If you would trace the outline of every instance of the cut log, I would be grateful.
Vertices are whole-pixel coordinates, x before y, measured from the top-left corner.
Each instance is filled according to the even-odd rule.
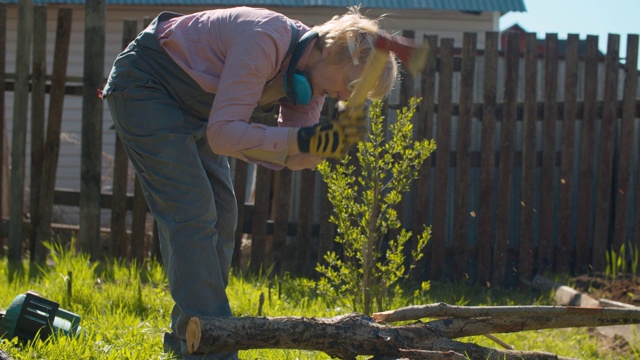
[[[221,317],[191,318],[188,324],[186,338],[189,351],[194,354],[216,353],[241,350],[266,348],[291,349],[322,351],[333,357],[344,359],[355,359],[359,355],[372,355],[379,358],[423,359],[427,358],[476,359],[560,359],[557,355],[544,352],[531,352],[493,349],[453,340],[442,329],[442,324],[434,327],[429,323],[420,323],[398,326],[378,325],[371,317],[355,313],[330,318],[278,317]]]

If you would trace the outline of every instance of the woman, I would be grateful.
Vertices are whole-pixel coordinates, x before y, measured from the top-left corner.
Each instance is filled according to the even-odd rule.
[[[339,157],[353,144],[365,136],[362,120],[349,124],[318,125],[320,112],[326,96],[347,100],[372,49],[371,40],[378,32],[378,22],[362,16],[357,8],[311,29],[278,13],[263,9],[241,7],[206,11],[186,15],[162,13],[117,57],[103,93],[110,110],[119,136],[137,172],[150,210],[157,221],[162,255],[171,293],[175,303],[171,316],[171,332],[165,335],[165,349],[189,357],[184,339],[188,319],[193,316],[232,316],[226,293],[236,227],[237,209],[227,156],[273,168],[312,169],[325,157]],[[384,97],[393,86],[397,70],[394,58],[390,54],[385,72],[369,95],[372,99]],[[269,109],[280,104],[278,126],[267,126],[248,122],[253,112]],[[238,354],[206,354],[207,359],[236,359]]]

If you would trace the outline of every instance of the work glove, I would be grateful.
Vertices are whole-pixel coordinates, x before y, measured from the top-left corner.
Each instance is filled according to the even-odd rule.
[[[327,124],[319,124],[314,126],[301,128],[298,132],[298,144],[299,148],[302,153],[310,153],[325,158],[340,158],[347,153],[350,147],[355,144],[364,140],[368,132],[367,121],[364,110],[360,110],[348,112],[343,103],[338,105],[338,109],[336,117]]]

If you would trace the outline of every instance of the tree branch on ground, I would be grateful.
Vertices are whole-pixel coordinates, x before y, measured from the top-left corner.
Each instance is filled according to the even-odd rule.
[[[197,354],[266,348],[293,349],[321,351],[339,359],[354,359],[359,355],[371,355],[378,359],[417,359],[432,358],[469,359],[563,359],[555,354],[538,351],[499,350],[454,340],[462,337],[565,327],[588,327],[640,323],[640,311],[628,309],[592,308],[548,306],[497,306],[475,307],[454,306],[440,303],[428,305],[409,307],[376,314],[371,317],[356,313],[327,318],[283,317],[231,317],[191,318],[187,330],[187,344],[190,352]],[[380,322],[389,322],[418,320],[424,318],[433,318],[437,320],[394,326]]]

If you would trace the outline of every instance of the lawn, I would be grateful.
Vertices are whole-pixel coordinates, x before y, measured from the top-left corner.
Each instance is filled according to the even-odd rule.
[[[15,296],[28,290],[34,291],[49,299],[60,303],[61,307],[82,316],[82,331],[78,337],[52,337],[47,340],[21,344],[14,340],[0,339],[0,348],[15,359],[171,359],[162,352],[162,335],[168,328],[170,311],[172,304],[162,266],[151,261],[142,265],[129,265],[115,261],[100,263],[91,262],[87,256],[70,254],[55,247],[47,264],[36,268],[25,261],[22,270],[11,269],[5,258],[0,259],[0,309],[6,309]],[[257,316],[260,296],[265,298],[261,315],[276,316],[330,317],[351,312],[335,306],[331,299],[324,299],[316,294],[314,280],[286,277],[250,276],[237,274],[231,277],[228,292],[232,308],[238,316]],[[549,305],[551,296],[528,290],[520,291],[482,288],[468,285],[434,284],[427,291],[396,300],[395,308],[417,303],[443,302],[460,305]],[[517,350],[534,350],[551,352],[562,356],[583,359],[620,359],[622,355],[607,351],[599,354],[599,343],[584,329],[560,329],[501,334],[497,336]],[[324,353],[293,350],[251,350],[240,352],[240,359],[329,359]],[[499,347],[496,343],[484,337],[462,339],[490,347]]]

